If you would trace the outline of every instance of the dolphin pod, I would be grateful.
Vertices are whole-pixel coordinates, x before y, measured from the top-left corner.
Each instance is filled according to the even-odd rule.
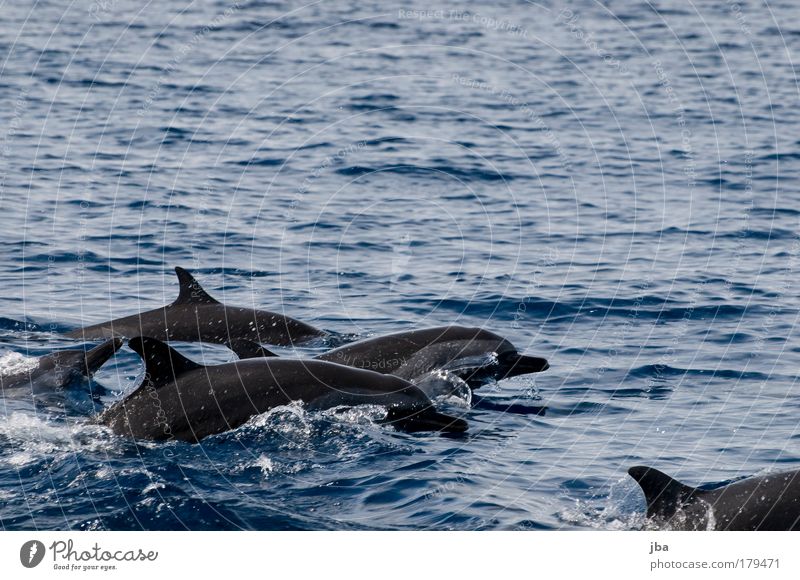
[[[370,404],[386,407],[385,423],[403,431],[465,432],[468,425],[463,419],[438,412],[431,399],[461,385],[471,391],[490,381],[543,371],[550,367],[545,359],[521,354],[508,340],[487,330],[454,325],[401,332],[353,342],[309,359],[283,359],[263,347],[261,343],[286,346],[329,335],[323,331],[289,317],[271,312],[225,305],[212,298],[185,269],[175,268],[180,284],[178,299],[164,307],[75,330],[66,335],[78,339],[110,339],[91,349],[62,350],[40,357],[32,369],[0,377],[0,386],[3,397],[37,394],[64,387],[76,380],[89,377],[120,348],[124,337],[146,365],[142,384],[95,418],[119,435],[141,439],[197,442],[208,436],[236,428],[254,416],[297,400],[311,410]],[[687,486],[653,468],[638,466],[627,471],[645,493],[648,517],[658,528],[678,530],[800,530],[800,470],[750,477],[712,490]],[[226,344],[239,355],[240,361],[205,367],[184,357],[161,340],[197,341]],[[489,403],[488,407],[529,414],[530,408],[518,410]],[[478,399],[478,406],[487,407],[484,400]]]
[[[437,412],[428,398],[422,391],[404,379],[318,360],[300,360],[265,358],[248,359],[214,366],[204,366],[193,362],[162,342],[152,338],[135,337],[128,344],[145,362],[145,379],[137,389],[102,413],[98,420],[116,433],[140,439],[198,441],[207,436],[235,428],[254,416],[278,406],[301,400],[311,410],[368,404],[386,406],[388,411],[385,421],[402,431],[429,431],[462,432],[467,430],[466,421]]]
[[[146,336],[162,340],[197,342],[224,343],[234,339],[242,338],[277,345],[288,345],[305,342],[314,338],[326,336],[324,332],[298,320],[272,312],[224,305],[209,295],[187,270],[176,266],[175,270],[180,284],[179,295],[174,302],[164,307],[82,328],[66,333],[67,337],[86,340],[92,340],[115,337],[128,338],[136,336]]]
[[[15,394],[24,395],[63,388],[77,379],[90,378],[122,345],[122,339],[111,339],[89,350],[78,349],[61,350],[45,355],[39,358],[36,366],[26,371],[4,376],[0,375],[0,384],[4,398]]]
[[[765,475],[741,480],[717,489],[704,490],[687,486],[653,468],[638,466],[629,469],[628,473],[642,487],[647,503],[647,516],[659,527],[675,530],[800,531],[800,470]]]
[[[414,330],[374,337],[348,344],[319,355],[315,359],[397,376],[410,381],[419,387],[430,397],[446,395],[462,382],[472,389],[478,388],[489,380],[497,380],[546,370],[550,367],[546,359],[520,354],[510,341],[483,328],[457,326],[453,325]],[[228,346],[242,359],[278,356],[260,345],[241,339],[229,341]],[[472,397],[477,407],[529,414],[543,412],[543,408],[516,404],[511,405],[494,403],[486,398]]]

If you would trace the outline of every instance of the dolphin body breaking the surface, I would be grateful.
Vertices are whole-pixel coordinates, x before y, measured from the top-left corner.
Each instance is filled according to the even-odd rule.
[[[59,350],[43,356],[39,358],[36,365],[25,371],[7,375],[0,375],[0,385],[4,397],[35,395],[66,387],[74,381],[89,378],[122,346],[122,339],[111,339],[89,350],[79,349]]]
[[[291,345],[326,336],[325,332],[293,318],[277,313],[241,307],[226,306],[209,295],[188,271],[176,266],[175,270],[180,284],[179,296],[174,302],[164,307],[82,328],[66,333],[71,338],[90,340],[115,337],[128,338],[136,336],[146,336],[166,341],[206,342],[222,344],[234,339],[244,339],[278,345]]]
[[[542,372],[550,367],[546,359],[520,354],[510,341],[490,331],[478,327],[444,326],[401,332],[370,338],[344,345],[316,357],[318,359],[394,375],[410,380],[421,377],[431,372],[444,371],[452,373],[475,388],[490,379],[498,380],[525,374]]]
[[[628,472],[642,488],[647,502],[647,516],[660,528],[675,530],[800,531],[800,470],[771,474],[744,479],[717,489],[704,490],[687,486],[653,468],[639,466],[630,468]]]
[[[418,386],[431,398],[443,395],[465,383],[471,389],[478,388],[486,382],[547,370],[549,366],[547,359],[520,354],[510,341],[490,331],[478,327],[446,326],[414,330],[373,337],[344,345],[315,357],[317,359],[404,378]],[[231,340],[227,345],[242,359],[278,356],[250,340]],[[475,407],[527,414],[544,412],[542,407],[532,407],[519,403],[507,404],[494,402],[487,398],[473,397]]]
[[[428,397],[419,389],[404,379],[318,360],[257,358],[210,366],[196,364],[162,342],[148,337],[135,337],[128,343],[145,361],[145,379],[137,389],[102,413],[97,420],[118,434],[140,439],[198,441],[209,435],[225,432],[243,424],[252,417],[279,406],[301,400],[309,410],[322,410],[341,406],[384,405],[389,413],[384,421],[403,431],[429,431],[462,432],[467,430],[466,421],[437,412]]]

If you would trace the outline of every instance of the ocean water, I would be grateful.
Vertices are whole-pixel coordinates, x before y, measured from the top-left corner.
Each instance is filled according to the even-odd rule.
[[[547,406],[541,417],[472,410],[466,437],[399,433],[375,424],[376,408],[310,413],[298,406],[282,408],[199,444],[131,442],[91,423],[92,414],[133,389],[144,372],[137,356],[126,347],[87,384],[70,386],[59,406],[5,398],[0,409],[0,526],[4,529],[350,529],[480,530],[643,529],[644,499],[625,471],[634,464],[652,465],[692,485],[709,484],[800,466],[797,324],[800,302],[795,286],[800,259],[800,112],[793,56],[800,48],[800,10],[782,1],[518,2],[444,4],[376,2],[164,2],[99,1],[4,3],[0,8],[0,373],[25,364],[25,357],[74,346],[62,331],[166,304],[178,294],[173,266],[190,268],[210,293],[227,303],[276,310],[345,336],[367,336],[434,325],[480,325],[507,337],[523,351],[550,359],[550,371],[486,386],[486,396]],[[179,350],[208,363],[234,359],[226,348],[178,343]],[[278,350],[289,356],[325,351],[320,343],[301,351]]]

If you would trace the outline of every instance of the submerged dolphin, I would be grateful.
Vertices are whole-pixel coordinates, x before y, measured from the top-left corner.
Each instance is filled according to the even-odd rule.
[[[36,366],[28,370],[10,375],[0,376],[0,385],[5,397],[16,393],[35,394],[64,387],[76,380],[91,377],[122,345],[122,340],[113,338],[89,350],[60,350],[43,356],[38,359]]]
[[[213,366],[203,366],[189,360],[164,343],[148,337],[135,337],[128,343],[145,361],[145,380],[136,390],[103,412],[98,420],[118,434],[143,439],[165,440],[172,439],[195,442],[207,436],[236,428],[252,417],[278,406],[301,400],[311,410],[368,404],[386,406],[389,412],[385,421],[404,431],[420,431],[429,430],[462,432],[467,429],[466,422],[437,412],[423,392],[405,380],[322,361],[263,358],[245,360]]]
[[[445,326],[401,332],[366,339],[345,345],[317,356],[316,359],[401,377],[416,384],[431,397],[455,387],[454,382],[465,381],[470,388],[478,388],[489,379],[500,379],[547,370],[549,366],[547,359],[520,354],[511,342],[497,334],[481,328],[456,326]],[[227,345],[242,359],[275,355],[257,344],[244,340],[232,340]],[[519,405],[497,405],[484,398],[479,400],[475,401],[483,408],[495,408],[512,412],[541,412],[541,407],[532,408]]]
[[[687,486],[652,468],[638,466],[630,468],[628,472],[642,488],[647,502],[647,516],[661,527],[676,530],[800,531],[800,470],[748,478],[717,489],[703,490]]]
[[[196,342],[224,343],[232,339],[241,338],[277,345],[289,345],[325,336],[324,332],[300,321],[277,313],[241,307],[225,306],[210,296],[186,270],[176,266],[175,271],[178,277],[180,286],[178,298],[171,305],[71,331],[66,336],[85,340],[112,337],[128,338],[143,335],[163,340]]]

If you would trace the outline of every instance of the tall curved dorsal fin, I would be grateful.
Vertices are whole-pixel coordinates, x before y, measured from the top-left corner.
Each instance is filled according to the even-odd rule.
[[[668,519],[699,490],[681,483],[660,471],[653,468],[642,466],[636,466],[628,470],[629,475],[635,479],[643,491],[647,502],[647,516],[652,517],[656,516]]]
[[[150,385],[157,387],[173,381],[182,374],[189,371],[202,368],[202,366],[188,359],[162,341],[147,337],[135,337],[129,340],[129,346],[141,357],[145,364],[146,380]]]
[[[208,294],[188,271],[180,267],[175,267],[175,271],[178,278],[180,287],[178,296],[172,305],[183,304],[217,304],[219,302]]]
[[[226,342],[226,346],[236,354],[239,359],[265,358],[272,357],[277,357],[279,356],[255,342],[245,339],[232,339]]]

